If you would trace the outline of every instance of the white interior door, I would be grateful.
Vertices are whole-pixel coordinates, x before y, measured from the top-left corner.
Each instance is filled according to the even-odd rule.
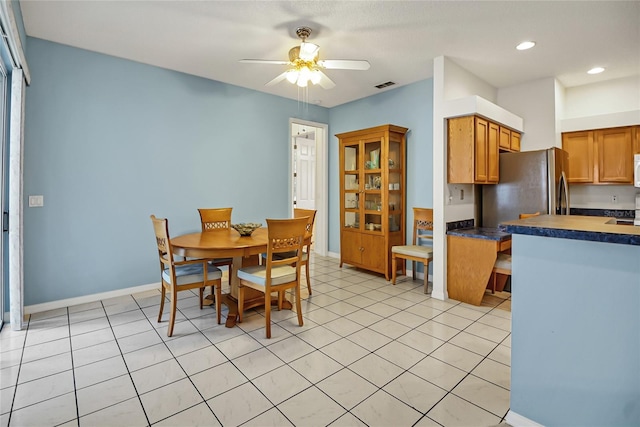
[[[290,192],[289,202],[292,216],[294,207],[306,209],[316,209],[316,215],[314,228],[313,251],[322,256],[326,256],[328,249],[328,168],[327,162],[328,154],[328,125],[320,123],[310,122],[297,119],[290,119],[290,177],[289,184]]]
[[[293,179],[293,200],[294,208],[311,209],[316,209],[315,204],[316,160],[316,147],[315,132],[311,132],[303,136],[298,136],[294,138],[293,155],[293,170],[294,174]]]

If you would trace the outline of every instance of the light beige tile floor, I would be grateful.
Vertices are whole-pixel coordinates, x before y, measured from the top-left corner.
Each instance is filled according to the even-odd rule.
[[[181,292],[173,338],[166,337],[167,322],[156,323],[160,297],[158,290],[30,315],[28,328],[16,333],[6,326],[0,334],[0,426],[142,426],[235,425],[256,426],[490,426],[502,423],[509,408],[511,311],[509,293],[485,294],[482,306],[476,307],[454,301],[440,301],[423,294],[422,282],[401,277],[395,287],[379,276],[345,266],[340,268],[336,259],[311,256],[312,297],[303,290],[304,327],[299,327],[294,311],[273,312],[272,340],[265,339],[263,310],[250,310],[242,323],[232,329],[217,324],[213,307],[199,308],[196,293]]]

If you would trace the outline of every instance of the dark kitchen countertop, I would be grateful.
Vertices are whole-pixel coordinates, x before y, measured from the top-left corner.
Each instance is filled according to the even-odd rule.
[[[616,218],[606,217],[583,216],[571,215],[543,215],[524,219],[506,222],[500,225],[500,228],[509,233],[547,237],[600,242],[634,245],[640,245],[640,226],[626,225],[616,222]]]
[[[467,228],[450,230],[445,234],[455,236],[473,238],[488,240],[499,241],[511,240],[511,234],[497,228],[475,227],[472,228]]]
[[[635,217],[635,211],[632,209],[608,209],[586,208],[570,208],[570,215],[589,216],[610,217],[614,217],[620,219],[629,219],[633,220]]]

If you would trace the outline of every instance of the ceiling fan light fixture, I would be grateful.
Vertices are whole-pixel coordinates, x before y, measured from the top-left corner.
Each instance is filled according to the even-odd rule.
[[[314,85],[319,83],[322,77],[322,75],[320,71],[316,69],[311,72],[311,77],[310,79],[312,83]]]
[[[286,78],[291,84],[295,84],[298,79],[298,71],[294,69],[291,69],[286,72]]]
[[[299,54],[299,58],[305,61],[313,61],[317,58],[319,51],[319,46],[315,44],[306,42],[302,42],[300,47]]]
[[[296,34],[301,40],[301,44],[292,48],[288,51],[289,61],[253,59],[244,59],[239,61],[246,63],[261,63],[279,65],[287,65],[289,68],[264,85],[270,87],[279,83],[286,79],[289,83],[298,85],[299,87],[306,88],[310,82],[314,85],[318,84],[324,89],[331,89],[335,87],[335,83],[322,71],[323,69],[354,70],[368,70],[370,66],[369,62],[365,60],[319,60],[319,46],[313,43],[309,43],[305,40],[311,35],[311,29],[308,27],[297,27]]]

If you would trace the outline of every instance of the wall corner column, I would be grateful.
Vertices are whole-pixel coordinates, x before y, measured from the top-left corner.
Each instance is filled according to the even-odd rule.
[[[25,83],[22,69],[13,69],[11,77],[11,90],[9,132],[9,236],[8,253],[10,316],[11,330],[22,330],[24,318],[23,257],[23,181],[24,125],[25,101],[24,97]]]
[[[448,299],[446,276],[447,267],[446,250],[445,193],[446,181],[446,149],[443,110],[444,112],[444,80],[445,58],[441,56],[434,59],[433,96],[433,199],[434,221],[433,246],[433,284],[432,297],[437,299],[444,300]]]

